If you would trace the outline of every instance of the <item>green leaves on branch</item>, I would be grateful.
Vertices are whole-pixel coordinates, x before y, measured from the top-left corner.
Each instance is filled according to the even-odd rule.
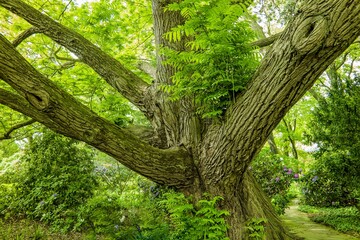
[[[172,79],[172,85],[163,85],[163,90],[170,93],[173,100],[177,100],[185,96],[194,97],[197,108],[197,112],[204,117],[213,117],[221,115],[238,93],[244,90],[258,64],[258,58],[256,53],[249,43],[254,40],[255,36],[244,16],[251,1],[246,1],[236,4],[229,0],[220,0],[194,1],[186,0],[179,3],[170,4],[166,9],[168,11],[180,11],[185,20],[185,23],[174,28],[164,36],[168,41],[173,42],[184,41],[185,50],[181,51],[175,51],[169,48],[162,49],[167,58],[167,64],[173,67],[176,71]]]

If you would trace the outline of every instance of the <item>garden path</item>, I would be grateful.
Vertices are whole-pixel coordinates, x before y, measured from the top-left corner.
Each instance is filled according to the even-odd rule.
[[[290,231],[292,233],[299,237],[301,237],[305,240],[356,240],[360,239],[352,236],[341,233],[329,227],[316,223],[312,222],[309,218],[306,213],[301,212],[298,210],[298,206],[294,200],[291,206],[286,210],[285,214],[281,217],[285,225]]]

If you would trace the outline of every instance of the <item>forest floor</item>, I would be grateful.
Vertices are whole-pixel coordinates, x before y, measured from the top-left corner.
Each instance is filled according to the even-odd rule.
[[[298,207],[296,201],[292,201],[292,205],[286,210],[285,214],[281,217],[285,226],[289,229],[291,233],[306,240],[355,240],[360,239],[340,232],[339,232],[331,228],[311,221],[309,218],[307,213],[299,212]]]

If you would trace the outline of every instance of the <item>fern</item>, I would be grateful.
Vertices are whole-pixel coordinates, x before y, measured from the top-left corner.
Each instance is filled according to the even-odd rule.
[[[176,100],[186,96],[195,96],[195,101],[197,105],[197,112],[204,117],[219,117],[233,100],[237,93],[244,90],[258,64],[258,57],[249,43],[254,39],[254,35],[250,28],[249,23],[245,21],[243,15],[252,1],[244,1],[235,4],[230,0],[197,0],[195,1],[185,0],[178,3],[174,3],[167,6],[166,11],[179,11],[186,20],[184,24],[176,27],[164,35],[167,40],[171,42],[181,41],[187,39],[192,39],[186,42],[187,51],[177,52],[170,49],[164,49],[164,53],[168,58],[166,63],[174,67],[177,71],[172,78],[173,85],[169,86],[163,86],[163,90],[171,94],[171,99]]]
[[[223,199],[218,196],[211,199],[208,195],[203,196],[206,197],[199,201],[197,206],[195,206],[182,194],[171,192],[165,194],[165,199],[160,202],[168,212],[170,217],[173,228],[170,238],[171,239],[195,240],[200,239],[227,240],[226,233],[228,228],[224,218],[230,214],[226,211],[217,209],[217,203]]]

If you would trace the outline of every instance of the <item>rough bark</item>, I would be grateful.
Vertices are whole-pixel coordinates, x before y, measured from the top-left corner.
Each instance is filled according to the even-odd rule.
[[[164,56],[158,55],[157,77],[150,87],[115,60],[75,32],[64,27],[18,0],[0,0],[0,5],[25,19],[55,41],[77,54],[83,61],[99,73],[104,79],[143,111],[152,123],[159,147],[168,149],[159,149],[132,135],[129,131],[120,128],[99,117],[39,73],[27,63],[5,38],[0,37],[0,78],[10,84],[19,94],[16,94],[0,89],[0,103],[8,106],[29,116],[35,120],[62,134],[84,141],[117,159],[126,166],[158,183],[174,186],[185,192],[199,196],[205,192],[225,197],[223,208],[230,211],[231,215],[228,219],[230,226],[229,235],[231,239],[246,239],[245,222],[251,217],[262,217],[268,219],[267,230],[267,239],[286,239],[290,238],[281,226],[268,200],[247,170],[248,166],[266,141],[271,132],[291,107],[299,100],[331,62],[345,50],[360,34],[360,0],[309,0],[304,3],[293,19],[269,49],[247,89],[236,100],[226,113],[224,122],[205,123],[196,116],[191,99],[186,99],[176,102],[170,102],[165,94],[157,89],[160,83],[170,83],[173,69],[163,66]],[[154,26],[157,45],[167,45],[180,50],[184,45],[171,45],[162,38],[163,34],[173,26],[183,21],[178,13],[163,12],[163,8],[169,1],[153,0]]]

